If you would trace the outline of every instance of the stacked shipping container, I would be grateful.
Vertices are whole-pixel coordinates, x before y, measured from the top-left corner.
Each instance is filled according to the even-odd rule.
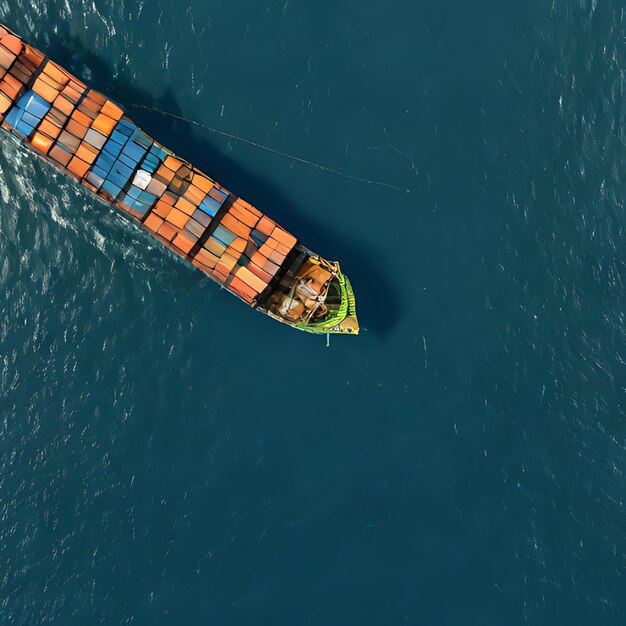
[[[0,25],[0,119],[3,128],[15,135],[59,168],[103,199],[137,220],[160,241],[251,305],[255,305],[277,274],[297,242],[295,238],[248,203],[225,190],[213,180],[151,139],[125,116],[121,107],[76,78]]]

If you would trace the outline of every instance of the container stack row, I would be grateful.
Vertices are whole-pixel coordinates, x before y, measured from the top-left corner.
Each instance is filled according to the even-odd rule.
[[[230,195],[212,180],[195,169],[189,164],[169,153],[151,177],[142,175],[144,184],[148,183],[148,191],[152,187],[159,195],[152,210],[144,221],[144,226],[167,245],[183,256],[194,256],[202,241],[208,228],[214,228],[213,221]]]
[[[261,293],[265,292],[297,242],[295,238],[244,200],[235,197],[210,178],[154,141],[126,117],[121,107],[83,83],[0,26],[0,116],[2,127],[16,135],[63,171],[69,174],[103,199],[137,220],[161,242],[250,304],[254,304]]]
[[[253,303],[266,289],[297,242],[294,237],[239,197],[230,207],[192,262],[206,272],[212,272],[215,277],[237,295],[249,303]]]
[[[17,37],[5,29],[0,24],[0,119],[5,129],[4,120],[7,114],[19,99],[45,59],[44,55],[38,51],[25,44]]]

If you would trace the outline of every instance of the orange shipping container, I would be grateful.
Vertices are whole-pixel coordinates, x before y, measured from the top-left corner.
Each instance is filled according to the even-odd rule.
[[[235,291],[239,295],[245,299],[249,304],[255,299],[258,294],[254,290],[241,280],[234,276],[228,287]]]
[[[108,137],[111,134],[117,123],[114,119],[102,113],[97,116],[92,125],[92,128]]]
[[[251,263],[246,267],[254,274],[266,283],[268,284],[272,279],[274,277],[253,263]]]
[[[79,123],[79,124],[88,128],[92,125],[92,119],[80,111],[76,109],[72,114],[72,119]]]
[[[263,217],[262,213],[256,208],[248,202],[245,200],[241,198],[237,199],[244,207],[255,215],[259,219]]]
[[[45,118],[40,125],[39,130],[49,136],[55,139],[57,138],[61,131],[61,128]]]
[[[2,45],[6,47],[9,51],[16,55],[20,54],[22,50],[22,43],[16,36],[9,34],[5,34],[1,41]]]
[[[235,217],[251,228],[254,228],[257,224],[259,220],[251,211],[235,202],[233,206],[233,213]]]
[[[167,217],[167,221],[177,227],[181,229],[185,226],[189,219],[188,215],[179,210],[175,208],[170,211]]]
[[[70,115],[74,109],[73,103],[68,100],[64,95],[61,95],[56,98],[54,102],[54,106],[66,115]]]
[[[110,100],[107,100],[104,104],[101,112],[115,120],[119,120],[123,115],[123,110]]]
[[[35,82],[33,86],[32,90],[48,102],[51,103],[56,99],[60,92],[56,90],[48,85],[42,80],[39,77]]]
[[[176,228],[169,223],[168,222],[164,222],[158,231],[158,234],[168,241],[172,241],[171,240],[174,236],[178,232]]]
[[[241,254],[245,251],[247,243],[247,239],[240,237],[237,238],[231,243],[231,247],[235,250]]]
[[[212,189],[214,185],[212,181],[205,177],[197,173],[194,172],[193,183],[195,185],[206,194]]]
[[[12,104],[12,100],[8,98],[5,94],[1,93],[0,94],[0,115],[4,115],[9,108],[10,108]]]
[[[33,147],[45,154],[49,151],[54,142],[49,138],[39,132],[36,132],[32,139],[31,144]]]
[[[179,234],[173,239],[172,243],[186,254],[188,254],[196,243],[184,235]]]
[[[49,61],[44,68],[44,72],[49,76],[58,82],[63,84],[69,82],[69,75],[61,70],[53,61]]]
[[[63,94],[66,98],[74,103],[77,103],[85,89],[79,88],[75,88],[77,87],[70,83],[63,91]]]
[[[229,274],[237,264],[237,258],[225,252],[222,256],[220,260],[221,264],[228,268]]]
[[[193,203],[197,206],[201,203],[205,196],[205,195],[199,188],[192,184],[188,188],[185,193],[186,198],[187,198]]]
[[[47,154],[51,147],[54,142],[50,138],[45,136],[40,133],[35,133],[31,142],[32,146],[41,152]]]
[[[168,155],[165,160],[165,166],[171,170],[175,172],[183,165],[182,161],[170,155]]]
[[[267,286],[266,283],[248,269],[245,267],[241,267],[236,271],[235,276],[240,279],[260,294]]]
[[[96,102],[98,104],[98,108],[100,108],[106,103],[107,99],[103,94],[97,91],[92,89],[89,93],[89,98]]]
[[[171,205],[168,204],[162,200],[158,200],[153,212],[162,218],[165,219],[169,213],[173,210]]]
[[[219,260],[219,258],[207,251],[207,250],[203,248],[198,251],[196,258],[205,265],[211,268],[215,267],[215,266]]]
[[[264,215],[257,224],[256,229],[262,233],[269,236],[273,231],[275,227],[275,223]]]
[[[183,212],[189,216],[193,214],[197,207],[193,205],[193,204],[183,197],[180,197],[175,205],[177,209]]]
[[[84,176],[89,169],[90,165],[84,161],[79,158],[75,157],[69,162],[68,168],[71,172],[75,174],[80,178]]]
[[[271,236],[278,241],[286,246],[290,249],[295,245],[297,241],[295,237],[278,226],[274,231]]]
[[[164,220],[153,213],[145,219],[144,225],[149,229],[155,232],[157,232],[164,222]]]
[[[97,154],[90,148],[89,144],[83,143],[82,142],[75,155],[91,165],[95,161]]]

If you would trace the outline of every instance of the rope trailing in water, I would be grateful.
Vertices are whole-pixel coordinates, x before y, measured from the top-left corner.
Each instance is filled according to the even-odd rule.
[[[136,104],[131,104],[132,107],[149,111],[159,114],[166,117],[177,119],[204,129],[208,131],[228,138],[263,150],[318,169],[347,179],[371,185],[384,187],[406,193],[410,193],[410,189],[398,187],[392,184],[381,181],[367,179],[346,173],[295,155],[289,154],[273,148],[233,134],[209,126],[191,119],[190,119],[152,107]]]

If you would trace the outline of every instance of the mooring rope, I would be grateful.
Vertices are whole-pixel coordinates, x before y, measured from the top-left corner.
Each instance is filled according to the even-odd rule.
[[[392,184],[381,181],[368,179],[343,172],[298,156],[293,155],[259,143],[236,135],[175,114],[164,111],[154,107],[136,104],[130,104],[134,108],[138,108],[157,113],[163,116],[177,119],[204,129],[208,131],[228,138],[263,150],[318,169],[347,179],[371,185],[379,186],[410,194],[410,189],[402,188]]]

